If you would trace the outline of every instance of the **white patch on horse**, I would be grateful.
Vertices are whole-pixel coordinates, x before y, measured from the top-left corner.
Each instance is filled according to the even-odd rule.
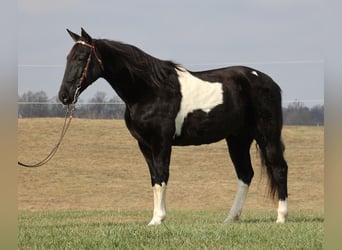
[[[154,208],[153,217],[149,224],[147,225],[158,225],[162,223],[162,222],[166,217],[166,192],[167,186],[164,181],[163,183],[162,181],[162,185],[156,184],[153,186],[154,200]]]
[[[276,222],[277,223],[284,223],[288,213],[288,203],[287,198],[284,200],[279,200],[278,205],[278,216]]]
[[[257,72],[253,70],[252,72],[251,70],[251,73],[258,77],[259,76]]]
[[[238,187],[234,201],[231,209],[228,216],[225,220],[224,223],[227,223],[238,220],[240,217],[245,200],[246,200],[249,187],[248,185],[243,182],[244,181],[239,180],[238,183]]]
[[[182,127],[184,120],[188,114],[196,110],[200,109],[207,113],[211,111],[215,107],[223,103],[223,94],[222,83],[216,82],[210,82],[202,80],[196,77],[189,72],[184,69],[180,70],[176,70],[178,75],[178,79],[180,83],[180,88],[182,96],[180,108],[175,120],[176,130],[175,135],[180,135]]]

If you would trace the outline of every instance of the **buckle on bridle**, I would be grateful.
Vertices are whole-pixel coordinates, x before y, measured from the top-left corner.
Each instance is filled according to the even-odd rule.
[[[104,67],[102,61],[98,56],[96,52],[96,49],[94,45],[87,43],[81,40],[80,40],[75,43],[77,43],[87,47],[91,49],[91,53],[94,52],[95,57],[99,64],[102,71],[104,71]]]

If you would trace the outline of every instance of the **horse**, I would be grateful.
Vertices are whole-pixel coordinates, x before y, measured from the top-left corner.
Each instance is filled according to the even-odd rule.
[[[190,71],[181,65],[168,60],[161,60],[146,53],[135,46],[112,40],[93,38],[81,27],[81,36],[67,29],[67,31],[75,43],[67,57],[66,67],[58,95],[64,106],[76,103],[80,94],[90,85],[99,78],[105,79],[124,102],[126,106],[124,119],[130,134],[135,138],[149,169],[154,199],[153,217],[148,225],[159,225],[166,219],[166,193],[169,176],[170,157],[173,146],[182,146],[208,144],[226,139],[228,150],[236,172],[238,185],[234,201],[227,217],[223,222],[228,223],[239,220],[254,173],[251,162],[250,153],[251,144],[255,139],[260,155],[262,168],[267,173],[269,194],[271,198],[279,197],[276,223],[284,223],[288,213],[287,173],[288,167],[284,157],[285,147],[281,137],[282,123],[281,89],[268,75],[258,70],[244,66],[234,66],[197,72]]]

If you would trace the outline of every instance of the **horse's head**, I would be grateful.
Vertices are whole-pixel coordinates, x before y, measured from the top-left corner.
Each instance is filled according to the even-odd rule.
[[[67,29],[68,32],[75,42],[76,42],[72,49],[67,57],[67,62],[63,79],[59,92],[59,98],[62,103],[66,105],[72,103],[76,103],[79,95],[92,83],[102,76],[103,71],[103,67],[102,62],[96,50],[95,45],[95,39],[92,39],[90,35],[82,29],[81,36],[74,33]]]

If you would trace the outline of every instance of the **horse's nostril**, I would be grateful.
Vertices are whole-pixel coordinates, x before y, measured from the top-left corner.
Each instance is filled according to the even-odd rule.
[[[60,93],[60,100],[63,104],[67,104],[69,100],[68,96],[65,92],[61,92],[63,93]]]

